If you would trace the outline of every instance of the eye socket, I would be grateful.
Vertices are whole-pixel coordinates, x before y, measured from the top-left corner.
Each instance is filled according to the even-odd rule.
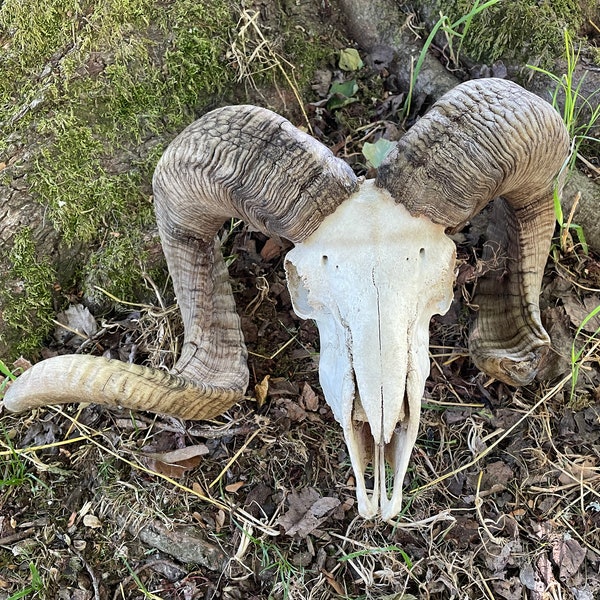
[[[419,256],[421,259],[424,258],[425,254],[425,248],[420,248],[419,252]]]
[[[322,264],[327,264],[328,260],[328,256],[327,255],[323,255],[321,260],[322,262]]]

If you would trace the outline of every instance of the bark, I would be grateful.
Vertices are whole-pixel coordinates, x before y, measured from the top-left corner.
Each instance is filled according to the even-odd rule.
[[[8,259],[8,255],[12,250],[15,237],[24,227],[29,228],[36,247],[39,260],[48,260],[59,276],[65,280],[72,276],[76,268],[80,247],[67,248],[61,242],[60,235],[45,217],[44,207],[33,199],[29,189],[29,174],[34,167],[27,160],[18,163],[19,157],[15,156],[9,160],[9,165],[1,172],[0,195],[0,279],[4,293],[0,295],[0,356],[6,358],[11,355],[11,349],[16,340],[9,332],[4,319],[4,306],[7,301],[27,293],[22,282],[10,275],[12,265]],[[50,287],[56,282],[48,281],[46,286]],[[13,336],[19,335],[13,332]]]

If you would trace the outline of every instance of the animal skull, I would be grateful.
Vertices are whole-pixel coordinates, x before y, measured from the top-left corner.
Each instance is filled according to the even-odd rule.
[[[371,179],[361,183],[359,190],[323,221],[318,230],[288,253],[285,266],[294,311],[303,319],[315,319],[320,335],[319,375],[325,398],[343,429],[357,484],[358,509],[362,516],[371,517],[381,511],[382,518],[389,519],[401,510],[402,484],[418,429],[421,399],[429,372],[429,323],[432,315],[446,313],[453,297],[455,246],[440,227],[424,217],[414,217],[385,190],[377,188]],[[386,460],[393,469],[393,491],[389,498],[385,473]],[[373,490],[370,496],[365,484],[366,468],[370,462],[373,469]]]
[[[347,164],[323,145],[271,111],[253,106],[228,106],[209,112],[182,132],[165,151],[153,177],[155,210],[162,244],[184,323],[184,341],[180,358],[171,372],[90,356],[59,356],[42,361],[19,377],[4,396],[7,409],[20,411],[47,404],[85,401],[165,413],[191,420],[215,417],[243,398],[249,379],[247,355],[225,264],[216,242],[218,230],[226,219],[235,216],[266,235],[285,237],[297,246],[287,256],[286,267],[294,306],[300,317],[316,319],[321,338],[320,377],[325,396],[344,432],[356,478],[360,514],[391,519],[400,511],[402,482],[417,433],[420,403],[428,371],[428,323],[432,314],[446,312],[452,297],[454,247],[443,231],[458,229],[495,198],[483,260],[495,254],[498,266],[479,278],[474,303],[480,307],[469,337],[469,350],[474,363],[488,374],[514,386],[530,383],[551,341],[540,320],[539,291],[554,225],[553,196],[557,177],[569,153],[569,135],[559,115],[548,103],[507,80],[484,79],[463,83],[444,95],[399,141],[377,170],[376,181],[360,181]],[[391,497],[386,490],[385,460],[393,466],[394,478]],[[374,488],[369,494],[364,479],[369,462],[373,469]]]

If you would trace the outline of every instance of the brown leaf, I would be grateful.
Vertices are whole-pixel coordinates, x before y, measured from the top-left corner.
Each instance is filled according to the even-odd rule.
[[[578,457],[577,459],[566,462],[564,466],[564,471],[560,473],[558,479],[561,484],[566,485],[581,481],[582,479],[584,481],[593,477],[597,474],[596,463],[596,459],[590,456],[588,457]]]
[[[318,410],[319,400],[318,396],[307,382],[304,382],[301,393],[300,400],[301,404],[306,410],[314,412]]]
[[[297,401],[286,398],[280,398],[277,402],[277,406],[283,407],[285,410],[289,419],[294,422],[302,422],[307,418],[307,414],[305,410],[301,407]]]
[[[313,488],[306,488],[297,493],[293,492],[289,497],[289,506],[288,510],[277,522],[283,527],[287,535],[292,536],[296,535],[301,538],[305,538],[315,529],[328,518],[331,512],[339,506],[340,502],[338,498],[330,497],[320,497],[318,491]]]
[[[13,362],[13,366],[17,369],[21,369],[23,372],[27,370],[32,367],[32,365],[30,361],[21,356]]]
[[[257,404],[259,408],[265,404],[267,397],[269,389],[269,380],[270,376],[266,375],[261,382],[255,385],[255,396]]]
[[[577,540],[573,539],[559,539],[552,543],[552,560],[559,568],[559,577],[563,582],[577,573],[585,558],[587,550],[581,546]]]
[[[201,460],[201,456],[208,454],[209,450],[207,446],[203,444],[199,444],[163,453],[142,453],[142,458],[147,467],[163,475],[173,478],[181,477],[187,471],[197,466]]]
[[[280,256],[283,248],[281,244],[277,239],[273,238],[269,238],[264,245],[260,253],[260,254],[264,261],[269,261]]]
[[[239,481],[225,486],[225,490],[230,493],[235,493],[245,485],[245,481]]]
[[[200,485],[198,482],[193,482],[192,486],[192,490],[201,496],[205,497],[206,499],[207,495],[204,490]]]
[[[563,298],[564,307],[574,327],[579,328],[590,313],[600,305],[600,297],[595,294],[584,298],[583,302],[573,294]],[[593,333],[600,329],[600,313],[589,319],[582,329],[589,333]]]
[[[342,596],[346,595],[343,586],[337,581],[332,573],[330,573],[324,569],[321,569],[321,572],[325,577],[327,581],[338,595]]]
[[[514,478],[514,474],[510,467],[504,461],[497,461],[492,463],[491,463],[486,466],[482,480],[482,489],[487,490],[495,486],[500,486],[505,487]]]
[[[217,513],[215,518],[216,532],[219,533],[223,527],[225,522],[225,514],[223,510],[219,509]]]

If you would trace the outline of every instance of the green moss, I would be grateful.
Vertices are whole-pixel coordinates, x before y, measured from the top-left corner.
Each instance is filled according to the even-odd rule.
[[[508,0],[499,2],[483,11],[474,17],[462,46],[462,50],[471,58],[479,62],[490,64],[500,59],[515,63],[534,63],[543,67],[551,65],[556,57],[561,55],[563,47],[563,31],[565,27],[574,32],[578,30],[582,23],[582,12],[578,0]],[[473,8],[474,0],[438,0],[439,9],[453,21],[468,13]]]
[[[3,41],[3,58],[0,62],[0,162],[7,162],[15,149],[27,148],[26,164],[22,165],[32,197],[44,207],[45,214],[67,247],[84,248],[78,273],[88,291],[95,282],[119,298],[135,301],[143,280],[141,274],[146,242],[139,231],[148,229],[153,220],[150,181],[156,161],[171,138],[208,106],[234,96],[238,73],[228,57],[231,41],[236,38],[239,14],[229,0],[45,0],[5,0],[0,3],[0,37]],[[296,79],[301,87],[308,83],[317,63],[330,52],[315,36],[299,29],[292,22],[282,24],[282,37],[270,42],[277,51],[294,62]],[[31,335],[22,347],[33,348],[41,340],[36,323],[47,322],[51,297],[26,292],[28,303],[19,303],[10,313],[12,328]],[[49,275],[43,292],[49,295],[53,275],[44,262],[35,276]],[[57,281],[62,288],[72,287],[73,281]]]
[[[102,306],[110,301],[99,288],[109,291],[114,297],[125,300],[143,297],[144,282],[141,274],[147,259],[147,254],[144,248],[143,240],[138,227],[132,226],[136,231],[128,235],[121,235],[116,232],[108,238],[101,248],[95,251],[87,262],[82,276],[84,289],[87,299],[97,306]]]
[[[293,27],[288,29],[283,44],[283,50],[285,55],[293,58],[294,75],[301,91],[308,87],[311,82],[318,67],[334,57],[335,52],[330,44],[316,36],[297,28]]]
[[[103,143],[95,137],[91,128],[86,124],[74,119],[59,130],[53,132],[53,147],[44,148],[37,160],[36,173],[32,177],[32,189],[43,204],[48,207],[48,214],[67,245],[77,241],[88,243],[96,238],[99,232],[119,226],[125,220],[145,209],[148,213],[147,205],[140,193],[139,178],[135,171],[109,174],[101,163],[108,160]]]
[[[7,277],[11,289],[4,288],[0,291],[2,307],[2,319],[8,326],[9,335],[14,338],[9,345],[13,347],[15,354],[27,354],[39,348],[52,327],[52,320],[54,313],[52,284],[55,280],[55,274],[48,260],[37,256],[35,244],[29,229],[23,228],[15,237],[8,258],[11,267]]]

